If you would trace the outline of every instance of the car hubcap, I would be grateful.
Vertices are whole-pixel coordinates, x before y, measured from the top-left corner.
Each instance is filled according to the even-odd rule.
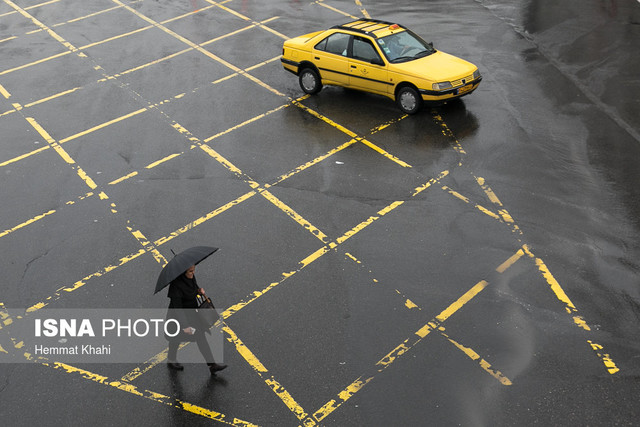
[[[412,93],[408,92],[405,92],[401,95],[400,102],[404,110],[408,111],[412,111],[416,106],[417,101],[415,97]]]
[[[302,83],[305,89],[309,91],[313,90],[315,88],[316,82],[315,76],[312,73],[308,72],[302,76]]]

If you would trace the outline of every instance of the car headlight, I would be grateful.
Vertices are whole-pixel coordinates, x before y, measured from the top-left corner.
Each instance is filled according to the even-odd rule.
[[[452,88],[452,86],[451,82],[439,82],[437,83],[433,83],[432,87],[434,91],[435,90],[442,90]]]
[[[473,74],[473,79],[475,80],[479,78],[480,78],[481,75],[479,70],[477,69],[476,69]]]

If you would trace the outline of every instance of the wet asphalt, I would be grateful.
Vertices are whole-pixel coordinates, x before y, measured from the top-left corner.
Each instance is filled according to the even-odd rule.
[[[2,0],[0,6],[0,249],[3,278],[0,294],[0,353],[16,355],[22,363],[0,363],[0,417],[4,425],[371,425],[635,425],[638,415],[639,370],[640,138],[640,3],[634,0],[582,1],[314,1],[41,1]],[[200,244],[221,249],[197,267],[197,279],[224,313],[226,370],[212,378],[204,364],[187,364],[183,372],[168,371],[163,359],[126,363],[72,365],[34,357],[30,341],[16,334],[16,324],[50,308],[162,308],[169,303],[164,293],[153,295],[156,278],[171,253]],[[390,99],[329,86],[313,97],[304,97],[295,76],[283,70],[279,60],[283,40],[364,16],[400,22],[442,50],[478,64],[484,80],[473,94],[445,106],[426,106],[415,116],[405,117]]]

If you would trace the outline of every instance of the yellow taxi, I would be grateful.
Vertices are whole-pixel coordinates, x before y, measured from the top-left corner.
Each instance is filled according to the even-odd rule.
[[[356,89],[386,96],[394,100],[402,111],[408,114],[416,114],[424,101],[444,102],[470,94],[477,88],[482,78],[478,68],[472,63],[433,48],[433,44],[426,42],[408,29],[398,24],[374,19],[359,19],[327,30],[314,32],[285,41],[281,61],[285,69],[297,75],[300,86],[305,93],[314,94],[320,91],[324,85],[333,85]]]

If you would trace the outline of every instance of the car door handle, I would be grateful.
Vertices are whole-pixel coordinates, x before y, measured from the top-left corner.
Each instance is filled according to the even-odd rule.
[[[320,58],[316,56],[317,57],[314,57],[315,60],[319,60]]]
[[[358,66],[352,65],[351,64],[351,68],[356,69],[357,67]]]

